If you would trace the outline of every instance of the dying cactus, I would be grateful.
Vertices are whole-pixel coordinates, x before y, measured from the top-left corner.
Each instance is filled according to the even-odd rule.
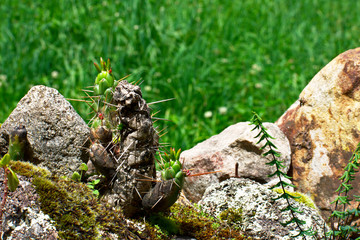
[[[159,137],[153,125],[150,109],[142,95],[140,87],[121,79],[117,81],[113,75],[109,60],[106,62],[100,59],[100,66],[95,63],[95,67],[99,72],[95,80],[94,93],[91,106],[95,113],[91,125],[91,136],[90,159],[94,167],[104,176],[107,184],[106,189],[102,189],[102,197],[111,204],[121,206],[125,215],[130,216],[143,212],[153,212],[164,211],[176,202],[183,187],[185,176],[197,176],[210,173],[190,175],[188,171],[183,170],[183,165],[179,160],[180,150],[171,149],[169,154],[160,155],[160,159],[157,165],[157,170],[161,172],[161,179],[156,181],[155,160],[155,155],[159,147]]]
[[[99,73],[95,80],[94,94],[91,98],[93,103],[91,106],[95,112],[91,125],[91,138],[92,144],[90,148],[90,159],[96,170],[106,177],[107,188],[102,193],[104,199],[113,204],[121,206],[126,215],[131,216],[141,212],[142,208],[142,199],[145,194],[150,191],[152,185],[152,181],[139,181],[142,177],[155,178],[155,154],[158,148],[158,136],[153,126],[150,111],[150,109],[143,98],[140,87],[129,83],[125,80],[115,82],[110,65],[110,61],[105,62],[101,58],[100,65],[94,64]]]

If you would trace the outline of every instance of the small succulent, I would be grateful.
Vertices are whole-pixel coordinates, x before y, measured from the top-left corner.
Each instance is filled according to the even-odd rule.
[[[158,181],[155,186],[143,197],[142,204],[145,210],[156,212],[164,211],[174,204],[177,200],[183,187],[186,174],[183,170],[183,167],[179,160],[181,150],[176,151],[172,147],[169,154],[164,153],[164,157],[160,155],[160,160],[157,161],[157,170],[161,172],[161,181]]]
[[[112,72],[110,59],[106,62],[100,57],[100,66],[94,62],[94,65],[98,72],[98,74],[95,79],[93,93],[94,91],[94,96],[92,97],[93,101],[91,108],[97,113],[95,117],[92,121],[92,128],[95,128],[105,124],[103,124],[104,120],[107,123],[104,125],[109,125],[109,121],[110,117],[108,115],[110,114],[111,106],[107,104],[111,103],[113,97],[113,93],[115,88],[118,83],[115,78]]]
[[[6,179],[4,182],[8,185],[4,187],[7,188],[11,191],[15,191],[19,184],[19,181],[16,175],[9,166],[9,165],[11,158],[9,153],[6,153],[0,161],[0,167],[4,169],[6,178]]]
[[[169,180],[174,179],[179,188],[183,188],[185,173],[182,171],[183,167],[179,160],[181,149],[177,150],[176,152],[174,148],[171,148],[169,154],[165,153],[163,158],[160,154],[160,159],[158,162],[156,170],[161,171],[161,179],[167,181],[165,180]]]
[[[116,86],[116,82],[114,76],[112,72],[110,60],[108,59],[106,63],[101,57],[100,59],[100,63],[101,67],[96,63],[94,63],[95,67],[99,73],[98,74],[95,80],[94,92],[96,96],[108,97],[112,97],[112,91],[115,86]],[[106,100],[111,101],[109,98]]]

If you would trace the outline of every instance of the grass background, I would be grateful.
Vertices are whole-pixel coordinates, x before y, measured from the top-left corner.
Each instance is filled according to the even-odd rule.
[[[175,97],[173,101],[154,106],[154,111],[161,110],[158,116],[172,121],[159,123],[161,128],[167,127],[168,134],[161,139],[177,148],[187,149],[232,124],[250,119],[252,110],[258,111],[265,121],[274,122],[295,101],[302,90],[316,73],[333,58],[342,52],[359,46],[360,26],[359,1],[347,0],[338,1],[316,0],[280,1],[241,0],[237,1],[209,0],[178,0],[165,1],[125,0],[105,1],[83,0],[43,1],[37,0],[0,0],[0,122],[4,121],[17,103],[33,85],[41,84],[56,88],[67,98],[78,98],[83,95],[80,90],[93,83],[97,72],[91,62],[98,61],[100,56],[111,59],[114,72],[118,78],[131,74],[134,80],[142,79],[143,96],[150,102]],[[85,119],[89,119],[87,104],[72,102],[73,106]]]

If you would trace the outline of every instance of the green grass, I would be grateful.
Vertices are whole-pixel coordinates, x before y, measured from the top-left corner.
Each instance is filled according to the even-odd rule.
[[[0,122],[4,120],[32,85],[42,84],[56,88],[67,98],[77,98],[82,95],[80,90],[93,83],[96,73],[92,63],[100,57],[111,58],[115,74],[119,78],[131,73],[134,79],[143,78],[143,87],[151,87],[151,91],[143,91],[148,102],[175,97],[174,101],[156,105],[154,110],[162,110],[157,116],[167,118],[172,122],[162,122],[160,128],[167,126],[168,134],[161,140],[179,148],[188,149],[198,142],[218,133],[229,125],[250,119],[253,109],[269,121],[275,121],[295,101],[302,90],[316,73],[326,64],[340,53],[360,45],[360,16],[358,12],[360,2],[351,0],[335,1],[322,0],[278,1],[243,0],[239,1],[205,0],[196,2],[188,0],[150,1],[140,0],[116,1],[65,0],[61,1],[19,0],[2,0],[0,4],[0,80]],[[74,107],[86,120],[88,111],[86,105],[73,102]],[[205,118],[204,113],[210,110],[213,117]],[[221,107],[228,109],[224,115],[218,111]],[[51,76],[55,70],[59,73],[57,78]]]

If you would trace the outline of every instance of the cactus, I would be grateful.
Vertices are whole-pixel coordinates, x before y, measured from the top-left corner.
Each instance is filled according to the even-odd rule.
[[[100,59],[100,65],[94,64],[98,72],[94,85],[91,108],[94,110],[95,114],[91,122],[91,131],[90,138],[92,143],[89,152],[91,162],[98,171],[105,176],[105,182],[101,184],[100,194],[105,200],[114,205],[120,205],[126,215],[131,216],[141,212],[142,206],[141,204],[143,196],[152,188],[152,182],[138,181],[137,179],[143,176],[150,178],[155,177],[155,165],[154,167],[155,154],[158,148],[158,137],[157,133],[153,127],[151,116],[150,109],[143,98],[140,87],[129,83],[125,80],[115,80],[110,63],[110,59],[106,62]]]
[[[163,211],[169,208],[177,199],[183,186],[185,176],[197,176],[210,173],[190,175],[189,171],[185,172],[179,160],[180,150],[171,149],[169,154],[164,154],[157,163],[157,170],[161,172],[161,181],[156,181],[155,162],[155,156],[159,146],[159,137],[153,125],[150,109],[142,96],[140,87],[135,84],[128,83],[125,79],[115,80],[109,60],[106,62],[100,57],[100,65],[93,63],[98,72],[95,82],[93,91],[94,95],[90,97],[92,101],[91,108],[96,112],[91,121],[90,139],[92,144],[89,153],[91,162],[98,172],[105,176],[105,182],[97,184],[102,187],[99,192],[102,198],[112,204],[121,206],[125,215],[129,216],[150,211]]]
[[[160,159],[157,163],[157,170],[161,172],[161,181],[157,182],[154,188],[151,189],[150,192],[145,195],[142,201],[142,204],[145,210],[156,212],[163,211],[167,209],[175,203],[178,198],[183,187],[184,181],[186,175],[183,169],[183,165],[180,163],[179,158],[181,150],[176,151],[173,147],[170,150],[170,154],[165,153],[164,158],[159,154]]]

